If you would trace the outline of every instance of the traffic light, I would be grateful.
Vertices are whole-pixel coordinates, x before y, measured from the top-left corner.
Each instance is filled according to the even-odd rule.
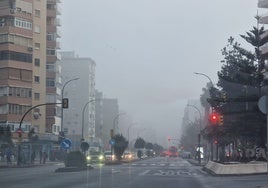
[[[19,139],[20,138],[22,137],[22,129],[19,128],[17,131]]]
[[[62,101],[62,108],[68,108],[68,98],[63,98]]]
[[[214,125],[218,124],[219,120],[219,115],[216,113],[212,113],[210,116],[210,122],[213,126]]]
[[[219,118],[219,125],[223,125],[224,119],[223,120],[223,115],[220,115]]]

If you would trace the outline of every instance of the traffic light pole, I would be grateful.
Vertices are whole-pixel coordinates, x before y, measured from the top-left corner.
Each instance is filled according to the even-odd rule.
[[[21,119],[19,125],[19,129],[17,129],[21,132],[21,127],[24,119],[29,112],[34,109],[40,106],[52,105],[59,104],[63,104],[61,103],[44,103],[42,104],[36,105],[32,107],[24,113],[24,114]],[[20,158],[21,146],[21,134],[19,136],[18,154],[17,159],[17,164],[19,167],[20,163],[20,160],[21,156]]]

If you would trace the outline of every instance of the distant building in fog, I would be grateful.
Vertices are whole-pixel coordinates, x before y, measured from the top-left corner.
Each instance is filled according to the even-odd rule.
[[[104,97],[102,92],[96,91],[96,95],[95,96],[97,100],[96,101],[95,105],[96,105],[95,109],[96,109],[95,123],[96,127],[96,137],[100,138],[102,141],[104,149],[109,149],[110,147],[109,143],[110,137],[110,130],[113,129],[114,118],[118,115],[119,111],[118,99],[112,99],[106,98]],[[118,129],[117,125],[118,125],[116,120],[116,130]]]
[[[86,141],[88,141],[93,138],[95,138],[95,105],[93,101],[86,105],[88,102],[95,99],[95,62],[90,58],[84,58],[76,57],[74,52],[61,52],[62,60],[61,59],[62,73],[62,82],[63,84],[74,78],[80,78],[67,84],[64,90],[64,98],[69,98],[69,108],[64,110],[64,115],[63,126],[64,130],[68,137],[75,139],[80,143],[80,139],[82,138],[82,118],[83,114],[82,111],[85,105],[86,107],[84,113],[84,137]]]

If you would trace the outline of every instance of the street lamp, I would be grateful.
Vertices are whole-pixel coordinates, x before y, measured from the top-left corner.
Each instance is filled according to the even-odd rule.
[[[192,107],[196,109],[198,112],[200,116],[199,128],[198,141],[198,161],[200,166],[201,162],[201,155],[200,157],[201,153],[200,151],[200,147],[201,143],[200,145],[201,141],[201,113],[199,109],[194,105],[187,104],[188,107]]]
[[[129,135],[130,131],[131,127],[132,127],[138,123],[133,123],[129,125],[131,126],[128,127],[128,142],[129,142],[128,146],[128,150],[129,150],[130,138],[130,133]]]
[[[194,74],[199,75],[206,76],[204,77],[208,78],[214,88],[214,85],[211,78],[207,75],[203,73],[195,72],[194,73]]]
[[[84,120],[85,110],[88,104],[97,100],[93,99],[89,101],[84,105],[82,112],[82,131],[81,135],[82,133],[82,137],[81,141],[84,141]]]
[[[126,113],[121,113],[117,114],[114,118],[113,123],[113,130],[115,133],[115,128],[116,120],[120,117],[118,116],[125,115],[126,115]]]
[[[71,79],[66,82],[63,86],[61,92],[61,99],[65,98],[64,97],[64,92],[65,86],[71,82],[80,79],[78,78],[73,78],[75,79]],[[63,108],[61,108],[61,131],[63,131]]]

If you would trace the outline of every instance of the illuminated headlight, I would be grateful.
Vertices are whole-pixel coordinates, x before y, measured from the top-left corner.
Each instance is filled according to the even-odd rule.
[[[92,158],[89,156],[86,157],[87,161],[88,161]]]
[[[115,155],[112,155],[112,160],[115,160]]]
[[[101,154],[99,157],[99,160],[103,160],[104,158],[103,154],[102,156]]]

